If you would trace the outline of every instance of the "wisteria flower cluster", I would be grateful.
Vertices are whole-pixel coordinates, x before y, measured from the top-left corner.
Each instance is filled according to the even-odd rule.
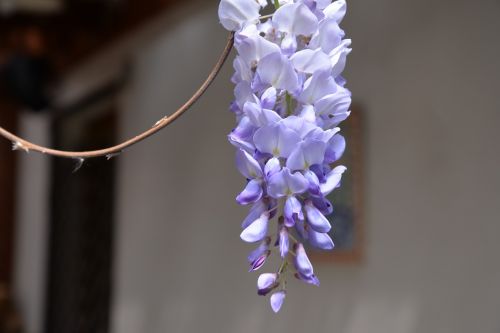
[[[313,247],[325,250],[333,250],[334,244],[329,234],[331,226],[326,216],[333,212],[333,206],[326,197],[339,186],[345,166],[334,166],[345,150],[345,139],[340,135],[338,125],[350,115],[351,95],[341,74],[344,69],[351,41],[344,38],[344,31],[338,26],[346,13],[345,0],[274,0],[275,13],[261,17],[261,10],[270,5],[266,0],[221,0],[219,8],[219,18],[224,28],[235,32],[234,45],[238,53],[234,61],[235,72],[231,80],[235,85],[235,101],[230,105],[237,118],[237,127],[227,136],[236,149],[236,167],[247,180],[246,186],[236,199],[240,205],[251,205],[248,216],[243,220],[241,239],[249,243],[256,243],[256,248],[247,256],[251,271],[261,269],[274,248],[280,254],[281,264],[276,272],[260,274],[257,283],[258,295],[270,295],[271,308],[276,312],[280,310],[286,295],[287,276],[291,273],[300,280],[315,285],[320,285],[304,247],[306,242]],[[275,217],[276,225],[270,223]]]

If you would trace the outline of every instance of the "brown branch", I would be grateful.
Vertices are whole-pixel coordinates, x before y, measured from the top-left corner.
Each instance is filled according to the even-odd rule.
[[[120,153],[127,148],[153,135],[173,122],[189,109],[204,93],[214,80],[228,57],[232,48],[234,39],[234,33],[230,33],[226,44],[218,60],[205,81],[189,100],[172,114],[161,119],[151,128],[136,136],[124,142],[108,148],[90,151],[81,151],[79,152],[58,150],[38,145],[19,137],[0,127],[0,135],[13,142],[13,149],[21,149],[27,152],[34,151],[45,154],[68,158],[81,159],[105,156],[110,157]]]

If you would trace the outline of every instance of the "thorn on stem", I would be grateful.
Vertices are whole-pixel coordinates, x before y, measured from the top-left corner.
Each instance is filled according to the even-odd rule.
[[[22,150],[26,152],[27,153],[29,153],[29,149],[22,144],[21,142],[17,141],[12,143],[12,150],[14,151],[18,150]]]
[[[167,117],[169,116],[166,116],[162,118],[156,122],[153,126],[154,127],[156,127],[169,118]]]
[[[73,173],[75,173],[82,167],[85,160],[86,159],[79,157],[81,158],[77,158],[76,161],[74,169],[73,168]]]
[[[108,154],[107,153],[106,158],[108,161],[115,157],[119,156],[121,154],[121,150],[120,152]]]

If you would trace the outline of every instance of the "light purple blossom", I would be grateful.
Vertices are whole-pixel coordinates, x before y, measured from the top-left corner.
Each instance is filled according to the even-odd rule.
[[[272,290],[278,286],[278,274],[276,273],[264,273],[259,276],[257,283],[257,286],[258,294],[263,296],[267,294]]]
[[[297,270],[297,272],[306,277],[312,276],[314,272],[313,271],[313,267],[309,259],[303,246],[303,244],[299,243],[297,243],[294,247],[295,252],[296,254],[294,263]]]
[[[328,220],[313,203],[310,201],[305,204],[305,209],[308,222],[310,226],[314,231],[322,233],[326,233],[330,231],[331,226]]]
[[[279,312],[286,295],[286,282],[290,272],[298,279],[308,284],[320,285],[303,244],[323,250],[333,250],[334,244],[329,234],[332,227],[327,217],[334,209],[327,196],[340,186],[345,167],[336,164],[346,150],[346,140],[339,132],[339,125],[350,115],[351,93],[345,86],[346,80],[340,75],[344,70],[351,43],[339,25],[346,12],[346,0],[281,0],[271,18],[263,19],[260,15],[261,9],[277,2],[262,0],[221,0],[219,7],[220,22],[227,29],[234,32],[234,44],[237,54],[233,63],[234,73],[231,80],[235,85],[235,98],[230,108],[237,118],[237,126],[228,136],[229,142],[236,147],[236,167],[247,182],[236,199],[239,204],[252,206],[242,224],[241,240],[258,244],[247,258],[251,271],[260,269],[274,250],[270,245],[274,243],[282,263],[275,273],[260,274],[257,283],[258,295],[266,295],[272,292],[270,303],[273,311]],[[274,216],[278,217],[275,227],[271,226]]]
[[[271,295],[270,299],[270,303],[272,308],[275,313],[279,312],[283,304],[284,300],[286,296],[286,291],[282,290]]]
[[[267,191],[270,196],[277,199],[303,193],[308,189],[308,183],[305,177],[299,172],[292,173],[288,168],[284,167],[282,170],[276,173],[268,180],[268,184]]]
[[[251,243],[260,241],[266,237],[267,233],[269,218],[269,214],[264,213],[243,230],[240,236],[243,241]]]
[[[221,24],[228,30],[236,30],[242,28],[244,24],[251,22],[257,22],[259,16],[260,6],[258,2],[250,0],[221,0],[218,13]]]
[[[250,265],[250,270],[256,270],[260,268],[265,262],[267,258],[270,254],[269,246],[271,242],[271,238],[270,237],[266,237],[257,248],[248,255],[248,261]]]
[[[285,258],[289,251],[289,236],[288,231],[286,227],[282,227],[280,228],[279,237],[279,244],[280,254],[282,258]]]

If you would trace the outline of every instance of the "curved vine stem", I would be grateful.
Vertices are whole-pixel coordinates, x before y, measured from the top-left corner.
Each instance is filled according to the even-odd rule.
[[[155,123],[153,127],[130,139],[117,145],[103,149],[88,151],[66,151],[53,149],[35,144],[29,141],[17,136],[1,127],[0,128],[0,135],[9,140],[13,143],[13,149],[25,150],[26,152],[33,151],[45,154],[66,158],[81,159],[105,156],[109,158],[119,154],[127,148],[153,135],[172,123],[188,110],[205,92],[217,76],[228,57],[232,48],[234,39],[234,33],[230,33],[226,44],[215,65],[204,82],[196,92],[191,96],[189,100],[172,114],[164,117]]]

